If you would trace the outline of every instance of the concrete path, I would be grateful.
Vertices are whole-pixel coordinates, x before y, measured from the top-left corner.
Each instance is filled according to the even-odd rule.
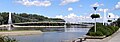
[[[110,42],[120,42],[120,28],[118,32],[115,36],[114,34],[114,38],[113,36],[110,40],[107,41]]]

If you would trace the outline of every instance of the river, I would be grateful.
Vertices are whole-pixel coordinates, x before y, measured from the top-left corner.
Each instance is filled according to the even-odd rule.
[[[32,35],[18,36],[10,36],[11,38],[15,38],[16,39],[20,42],[61,42],[65,40],[70,40],[75,39],[82,36],[86,34],[90,28],[76,28],[74,29],[78,31],[74,32],[76,31],[72,32],[64,32],[56,31],[48,32],[44,32],[41,34],[36,35]],[[60,28],[59,30],[61,30]]]

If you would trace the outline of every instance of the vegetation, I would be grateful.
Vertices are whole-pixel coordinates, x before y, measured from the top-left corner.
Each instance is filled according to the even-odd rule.
[[[100,18],[100,15],[98,14],[92,14],[91,17],[92,19],[96,18]]]
[[[108,20],[108,22],[112,22],[112,20]]]
[[[95,33],[94,31],[94,27],[92,27],[86,35],[93,36],[109,36],[116,32],[119,28],[120,27],[115,26],[117,27],[111,26],[105,26],[99,23],[97,23],[97,29],[96,27],[97,31]]]
[[[120,18],[118,18],[116,22],[115,20],[112,24],[117,26],[120,27]]]
[[[58,18],[49,18],[41,15],[33,14],[21,13],[12,13],[12,22],[14,23],[27,22],[33,22],[46,21],[59,22],[66,22],[62,19]],[[0,15],[0,24],[7,24],[8,22],[8,16],[9,12],[1,12]]]
[[[0,42],[18,42],[16,39],[7,37],[8,36],[1,36],[0,38]]]

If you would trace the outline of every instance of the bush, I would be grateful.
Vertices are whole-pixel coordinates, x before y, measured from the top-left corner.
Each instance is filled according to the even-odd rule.
[[[106,35],[110,33],[108,32],[107,31],[107,30],[103,28],[98,27],[97,30],[98,31],[102,32],[103,35]]]
[[[90,37],[91,36],[104,36],[102,32],[98,31],[96,33],[94,32],[90,32],[88,33]]]
[[[99,23],[97,23],[97,27],[96,30],[97,30],[95,34],[94,30],[94,26],[90,29],[86,35],[93,36],[109,36],[116,32],[119,28],[120,27],[109,26],[105,26]]]
[[[98,31],[94,34],[97,34],[94,36],[98,35],[96,36],[104,36],[102,32]]]
[[[89,32],[89,34],[88,32],[89,36],[95,36],[95,32]]]
[[[108,26],[108,28],[109,28],[113,31],[115,32],[116,31],[114,26]]]
[[[0,38],[0,42],[18,42],[16,39],[7,37],[8,36],[1,36]]]

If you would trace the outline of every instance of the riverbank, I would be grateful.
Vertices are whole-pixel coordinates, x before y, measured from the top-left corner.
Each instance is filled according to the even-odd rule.
[[[39,30],[27,30],[29,31],[25,30],[27,31],[0,31],[0,35],[3,36],[14,36],[27,35],[32,35],[39,34],[43,33]]]

